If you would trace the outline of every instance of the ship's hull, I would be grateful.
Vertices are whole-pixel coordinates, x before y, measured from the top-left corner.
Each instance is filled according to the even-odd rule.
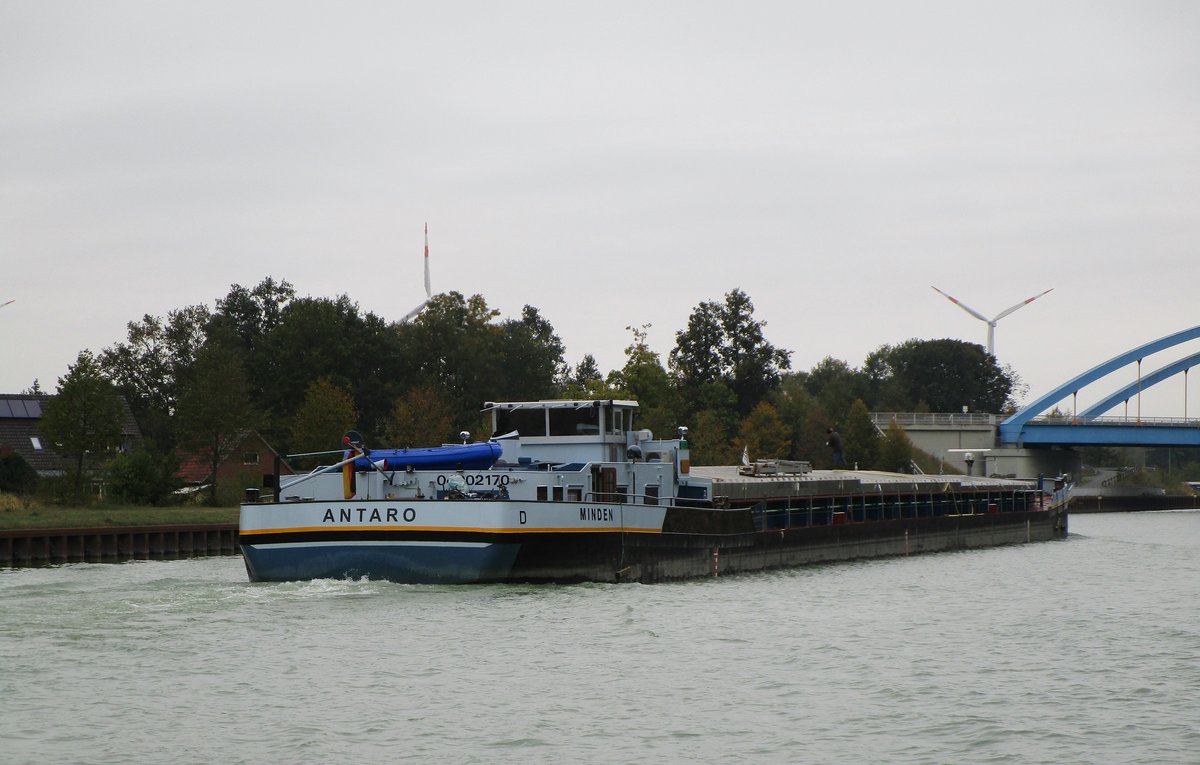
[[[453,500],[310,502],[275,505],[243,505],[240,543],[251,581],[285,581],[324,578],[366,578],[408,583],[634,581],[646,583],[739,573],[813,563],[975,548],[1049,540],[1066,536],[1066,508],[882,518],[857,520],[839,513],[823,519],[766,517],[750,508],[730,510],[635,505]]]

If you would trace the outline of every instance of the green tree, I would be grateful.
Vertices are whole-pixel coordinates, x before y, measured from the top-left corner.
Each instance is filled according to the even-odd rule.
[[[789,373],[782,378],[780,385],[772,395],[771,402],[779,414],[780,419],[789,427],[789,440],[791,444],[791,452],[788,456],[797,459],[806,459],[805,455],[801,453],[801,445],[803,441],[803,427],[809,413],[817,404],[805,386],[806,375],[802,373]]]
[[[304,403],[293,418],[291,425],[289,448],[292,452],[309,453],[334,450],[340,448],[342,436],[356,426],[357,416],[353,400],[348,392],[327,377],[311,382],[306,392]],[[317,457],[303,461],[311,467],[322,462]]]
[[[248,385],[236,339],[225,333],[216,333],[198,352],[190,382],[180,395],[176,419],[179,443],[184,448],[197,454],[210,468],[211,481],[209,503],[215,507],[218,502],[218,467],[239,445],[239,435],[258,426],[259,418],[251,403]]]
[[[86,455],[92,454],[94,460],[101,460],[106,453],[120,444],[122,426],[125,418],[119,396],[111,382],[103,375],[100,365],[91,353],[86,350],[80,353],[75,364],[70,366],[67,374],[59,379],[57,394],[48,401],[40,425],[41,436],[53,444],[53,450],[70,463],[75,504],[80,502]]]
[[[980,345],[952,339],[930,340],[913,339],[893,347],[883,346],[874,353],[875,383],[887,391],[895,410],[914,410],[925,404],[931,412],[958,412],[965,404],[971,411],[1000,413],[1012,404],[1010,397],[1014,390],[1014,381]]]
[[[815,468],[827,468],[832,466],[832,453],[827,444],[828,438],[827,431],[832,425],[832,420],[820,406],[814,406],[807,413],[803,424],[800,430],[800,442],[797,448],[794,444],[793,451],[797,458],[810,461]]]
[[[136,504],[160,505],[168,503],[180,483],[176,477],[178,463],[173,454],[164,454],[150,450],[143,445],[131,451],[121,453],[108,462],[105,471],[110,495],[117,499]]]
[[[735,453],[744,448],[750,459],[782,459],[790,456],[791,448],[791,429],[783,420],[774,406],[765,401],[759,403],[741,423],[737,438],[733,445]]]
[[[482,402],[504,398],[497,389],[497,380],[502,379],[501,364],[502,331],[493,321],[498,315],[481,296],[475,295],[468,299],[457,291],[433,296],[417,319],[400,328],[406,346],[410,349],[419,385],[436,388],[454,413],[456,430],[472,429],[477,425],[479,406]]]
[[[395,396],[418,380],[416,359],[405,345],[401,327],[390,325],[372,313],[362,313],[354,302],[343,294],[335,299],[309,297],[293,299],[281,308],[278,322],[272,327],[248,364],[248,373],[256,407],[270,416],[266,431],[275,439],[287,437],[294,414],[302,406],[309,384],[326,378],[351,393],[359,414],[359,425],[364,432],[373,432],[390,410]]]
[[[494,381],[496,389],[490,396],[495,397],[532,400],[555,397],[559,394],[567,377],[568,369],[564,361],[564,346],[551,325],[534,306],[525,305],[520,319],[503,321],[500,325],[500,379]]]
[[[563,397],[570,399],[592,400],[607,399],[623,399],[629,396],[628,392],[607,382],[600,370],[594,357],[590,354],[586,354],[568,375],[563,391]]]
[[[809,391],[829,417],[841,421],[848,416],[851,405],[856,398],[866,398],[866,381],[863,374],[849,366],[846,362],[830,357],[826,357],[809,371],[805,379]]]
[[[856,399],[851,405],[844,427],[841,431],[844,441],[846,463],[851,466],[857,465],[862,469],[872,469],[877,467],[879,455],[879,432],[871,420],[866,404],[860,399]]]
[[[265,337],[282,321],[284,308],[295,296],[295,291],[291,284],[285,280],[278,282],[268,276],[252,289],[248,289],[238,284],[231,285],[229,293],[223,298],[217,300],[215,318],[225,324],[238,336],[246,351],[253,353]]]
[[[140,321],[127,323],[127,339],[103,351],[98,358],[101,368],[130,406],[144,436],[165,452],[173,445],[173,424],[171,419],[177,405],[179,392],[187,377],[199,348],[203,345],[212,314],[201,304],[170,311],[164,319],[145,314]]]
[[[19,494],[31,493],[36,487],[38,479],[38,472],[25,461],[21,455],[6,447],[0,449],[0,492]]]
[[[609,386],[625,391],[626,396],[637,401],[639,405],[635,427],[649,429],[662,437],[670,436],[679,423],[679,399],[672,380],[657,354],[651,350],[647,342],[648,324],[638,327],[626,326],[633,335],[633,341],[625,350],[626,361],[622,369],[614,371],[609,377]]]
[[[448,442],[455,434],[457,415],[450,403],[433,387],[421,386],[409,390],[398,398],[386,423],[384,434],[388,444],[396,448],[429,447]]]
[[[568,373],[566,383],[573,390],[584,390],[594,383],[602,383],[604,379],[603,375],[594,356],[588,353]],[[579,398],[586,398],[583,396],[575,396]]]
[[[686,396],[708,383],[722,382],[735,394],[738,416],[745,416],[778,385],[782,372],[790,367],[790,352],[776,348],[766,340],[762,330],[767,323],[753,319],[753,304],[745,293],[736,288],[725,295],[724,303],[702,302],[690,315],[687,328],[676,333],[676,346],[670,355],[670,364]]]
[[[914,453],[914,447],[901,425],[893,418],[886,429],[880,443],[878,467],[883,470],[899,472],[910,472]]]
[[[740,448],[735,450],[732,444],[733,429],[728,421],[721,413],[714,410],[703,410],[695,416],[694,427],[689,429],[688,438],[692,465],[720,465],[733,464],[740,456]]]

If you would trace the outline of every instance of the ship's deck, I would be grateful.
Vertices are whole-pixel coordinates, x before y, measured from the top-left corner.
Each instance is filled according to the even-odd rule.
[[[957,491],[975,492],[1029,490],[1035,487],[1034,481],[977,476],[949,475],[917,475],[863,470],[815,470],[804,473],[784,473],[761,475],[744,475],[738,466],[693,466],[689,472],[696,477],[713,481],[713,495],[741,499],[788,496],[836,495],[885,492],[914,493]]]

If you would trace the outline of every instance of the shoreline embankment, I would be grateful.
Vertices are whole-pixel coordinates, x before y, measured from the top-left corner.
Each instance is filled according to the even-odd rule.
[[[1115,495],[1090,494],[1071,496],[1068,513],[1128,512],[1200,508],[1200,495],[1183,495],[1119,494]]]
[[[238,523],[200,524],[141,526],[114,526],[85,528],[11,529],[0,530],[0,567],[32,566],[76,562],[111,562],[140,559],[169,559],[238,553]]]
[[[0,529],[0,567],[18,567],[81,562],[116,562],[141,559],[169,559],[238,554],[238,524],[232,523],[143,526],[114,526],[82,528],[44,528]],[[1068,513],[1126,512],[1200,508],[1200,495],[1087,495],[1072,497]]]

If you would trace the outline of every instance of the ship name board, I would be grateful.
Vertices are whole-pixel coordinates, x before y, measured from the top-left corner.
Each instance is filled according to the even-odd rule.
[[[359,507],[357,508],[327,508],[322,519],[322,523],[397,523],[401,521],[412,524],[416,517],[416,512],[414,508],[409,507],[401,509],[396,507],[374,508]]]
[[[593,507],[581,506],[579,519],[582,521],[603,521],[610,522],[615,520],[615,514],[611,508],[603,507]]]

